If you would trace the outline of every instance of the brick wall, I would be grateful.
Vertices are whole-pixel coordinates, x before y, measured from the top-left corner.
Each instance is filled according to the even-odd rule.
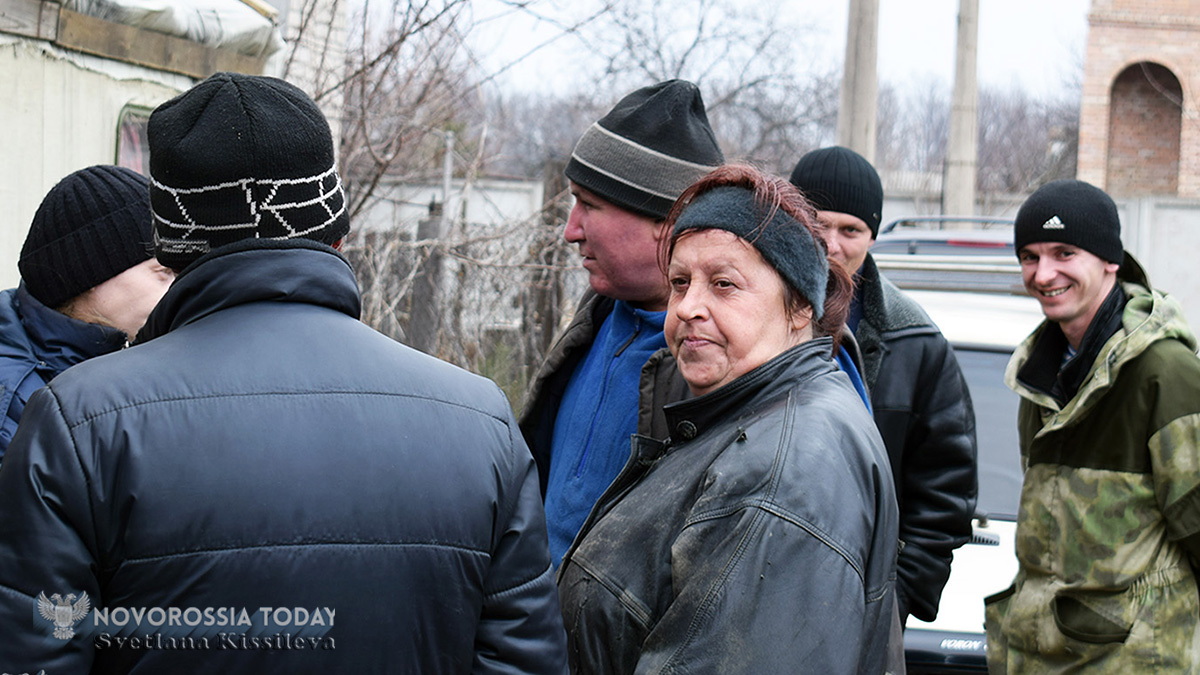
[[[1182,92],[1178,81],[1169,69],[1156,64],[1143,63],[1127,67],[1113,82],[1109,113],[1109,144],[1106,178],[1107,191],[1114,196],[1177,195],[1180,157],[1181,108]]]
[[[1081,111],[1078,177],[1119,194],[1171,194],[1200,198],[1200,110],[1193,99],[1200,83],[1200,3],[1193,0],[1093,0],[1089,20],[1089,31]],[[1145,62],[1162,66],[1146,68],[1154,78],[1152,84],[1139,64]]]

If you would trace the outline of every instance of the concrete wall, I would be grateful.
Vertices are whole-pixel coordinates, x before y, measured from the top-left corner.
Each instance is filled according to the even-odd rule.
[[[542,182],[481,178],[465,183],[460,178],[451,181],[450,212],[456,216],[441,240],[453,253],[443,259],[437,290],[442,311],[441,326],[453,336],[456,344],[485,344],[489,331],[518,331],[522,325],[523,311],[522,299],[529,283],[528,258],[542,227],[539,223],[543,202]],[[352,220],[350,246],[357,246],[365,239],[356,239],[353,235],[390,230],[399,231],[401,242],[410,243],[416,241],[419,222],[428,217],[430,200],[441,203],[443,196],[442,185],[431,184],[383,185],[377,202]]]
[[[539,181],[532,181],[480,178],[466,183],[461,179],[454,179],[451,184],[450,202],[455,212],[471,231],[468,236],[481,236],[514,223],[530,221],[537,217],[543,207],[543,184]],[[396,227],[414,237],[418,222],[428,216],[431,201],[442,202],[444,189],[441,184],[428,183],[424,184],[381,184],[371,206],[358,215],[351,224],[352,230],[367,232],[384,230]]]
[[[4,123],[0,152],[6,160],[0,164],[0,203],[4,204],[4,214],[0,221],[0,288],[10,288],[19,282],[17,259],[31,220],[44,194],[66,174],[93,164],[116,163],[116,145],[119,116],[126,106],[153,107],[191,86],[191,78],[58,49],[42,41],[0,34],[0,100],[0,119]]]
[[[1143,264],[1153,286],[1174,296],[1183,306],[1185,314],[1195,330],[1200,330],[1200,269],[1197,265],[1195,252],[1200,250],[1200,200],[1175,198],[1147,198],[1117,200],[1122,226],[1122,236],[1126,249]]]
[[[347,14],[349,4],[338,0],[269,0],[280,12],[276,19],[286,47],[273,55],[264,70],[264,74],[285,79],[313,97],[329,122],[336,147],[340,144],[344,97],[344,88],[337,86],[344,75],[347,33]]]
[[[882,219],[882,225],[896,219],[912,216],[941,215],[940,195],[936,193],[898,192],[885,192]],[[1013,218],[1026,197],[1022,195],[994,194],[979,194],[977,198],[974,213],[968,215],[995,217]]]

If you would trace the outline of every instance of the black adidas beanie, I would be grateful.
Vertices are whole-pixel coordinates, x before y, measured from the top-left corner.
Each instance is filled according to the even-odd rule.
[[[280,79],[231,73],[217,73],[155,109],[149,119],[148,132],[155,255],[165,265],[179,271],[211,249],[247,238],[282,239],[305,238],[332,245],[350,230],[342,184],[336,168],[331,129],[317,105],[298,88]]]
[[[1054,242],[1069,244],[1090,252],[1107,261],[1122,265],[1124,258],[1124,248],[1120,236],[1120,224],[1116,205],[1105,192],[1088,183],[1072,179],[1063,179],[1047,183],[1033,193],[1018,210],[1014,226],[1014,245],[1019,257],[1021,248],[1031,243]]]
[[[861,219],[870,229],[872,238],[876,237],[880,226],[884,194],[879,174],[866,159],[854,151],[844,147],[836,146],[808,152],[798,161],[789,179],[819,211],[831,211],[850,214]]]
[[[567,178],[591,192],[620,207],[647,217],[662,219],[685,189],[725,161],[708,120],[700,92],[695,84],[681,80],[670,80],[640,89],[626,96],[606,115],[587,130],[577,143],[565,170]]]
[[[78,295],[151,258],[151,218],[147,178],[129,169],[107,165],[98,165],[76,171],[59,181],[45,196],[35,214],[19,256],[18,267],[26,288],[31,295],[47,307],[57,308]]]

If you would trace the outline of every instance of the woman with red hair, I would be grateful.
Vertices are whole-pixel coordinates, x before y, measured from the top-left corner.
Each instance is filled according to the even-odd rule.
[[[569,660],[574,673],[690,672],[735,673],[882,673],[900,651],[894,605],[897,507],[887,456],[872,419],[849,380],[831,359],[853,292],[848,274],[830,262],[812,208],[792,185],[747,166],[731,165],[716,169],[682,194],[667,219],[672,232],[662,251],[670,289],[665,329],[666,342],[693,397],[664,407],[670,438],[635,437],[632,458],[596,506],[562,563],[558,584],[569,640]]]

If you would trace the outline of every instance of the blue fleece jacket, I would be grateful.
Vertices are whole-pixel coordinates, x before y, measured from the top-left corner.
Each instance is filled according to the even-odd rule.
[[[576,368],[566,389],[555,421],[545,505],[552,559],[557,566],[599,497],[624,466],[630,454],[631,435],[636,433],[640,370],[652,353],[666,346],[663,329],[666,311],[653,312],[637,309],[622,301],[616,301],[613,310],[602,324],[588,353]]]

